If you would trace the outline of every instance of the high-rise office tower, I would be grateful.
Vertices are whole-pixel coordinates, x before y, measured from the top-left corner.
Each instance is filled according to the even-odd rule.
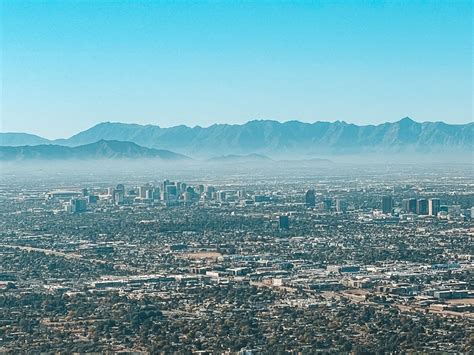
[[[158,187],[154,187],[153,190],[153,199],[155,200],[159,200],[160,198],[160,188]]]
[[[427,199],[418,199],[417,202],[417,208],[416,210],[417,214],[422,215],[427,215],[428,213],[428,203]]]
[[[316,204],[316,199],[315,192],[312,188],[305,193],[305,202],[307,207],[314,207]]]
[[[215,188],[212,186],[206,186],[204,192],[205,190],[206,199],[211,200],[213,197],[214,192],[215,194]]]
[[[402,210],[407,213],[416,213],[417,211],[417,201],[415,198],[411,198],[409,199],[404,199],[402,202]]]
[[[114,204],[119,205],[123,204],[124,203],[125,195],[125,188],[123,184],[118,184],[114,190],[112,196],[112,197]]]
[[[226,200],[226,192],[224,191],[218,191],[217,193],[217,197],[218,201],[221,201],[222,202]]]
[[[440,210],[440,199],[438,198],[430,198],[428,202],[428,211],[429,215],[436,216]]]
[[[146,186],[140,186],[139,188],[139,192],[138,194],[140,198],[145,199],[146,197],[146,192],[148,187]]]
[[[81,198],[75,198],[77,199],[73,199],[70,201],[71,207],[71,212],[76,213],[81,213],[86,211],[86,200]]]
[[[177,195],[177,186],[175,185],[166,185],[166,190],[165,190],[168,195],[169,199],[172,196],[176,197]]]
[[[393,200],[392,196],[383,196],[382,199],[382,212],[385,214],[392,213],[393,205]]]
[[[114,201],[114,204],[119,205],[123,204],[124,202],[124,191],[122,190],[115,190],[114,193],[113,197]]]
[[[336,207],[336,211],[340,213],[345,213],[347,209],[347,205],[345,201],[341,199],[336,199],[335,202]]]
[[[151,189],[147,189],[145,193],[145,199],[148,200],[153,200],[153,190]]]
[[[168,193],[165,191],[161,191],[160,195],[160,199],[163,201],[167,201],[168,199]]]
[[[409,211],[409,199],[403,199],[402,202],[402,206],[401,204],[402,211],[407,212]]]
[[[279,228],[282,229],[289,229],[289,216],[287,215],[280,215],[279,218]]]

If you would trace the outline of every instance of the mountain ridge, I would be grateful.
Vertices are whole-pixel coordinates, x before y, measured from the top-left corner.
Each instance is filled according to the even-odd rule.
[[[216,124],[206,127],[197,126],[191,127],[181,125],[165,128],[155,125],[145,125],[110,122],[103,122],[65,139],[52,140],[48,142],[72,147],[95,142],[101,139],[133,142],[144,147],[158,149],[166,149],[179,153],[199,157],[215,157],[217,152],[221,155],[239,155],[258,154],[274,156],[301,154],[305,156],[370,153],[391,153],[414,152],[423,154],[443,152],[472,152],[474,147],[473,139],[474,123],[460,124],[449,124],[442,122],[418,122],[406,117],[396,122],[388,122],[376,125],[358,125],[342,121],[305,123],[296,120],[283,122],[271,120],[253,120],[243,124]],[[0,132],[0,142],[3,146],[4,138]]]
[[[9,146],[0,146],[0,161],[25,160],[63,160],[78,159],[82,160],[101,159],[134,159],[143,158],[158,159],[170,161],[179,160],[188,160],[189,157],[166,150],[160,150],[143,147],[131,142],[100,140],[96,142],[75,147],[70,147],[59,145],[48,144],[19,146],[15,147]]]

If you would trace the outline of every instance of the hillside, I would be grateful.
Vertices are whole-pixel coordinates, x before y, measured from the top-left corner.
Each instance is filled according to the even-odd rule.
[[[95,159],[127,159],[154,158],[171,161],[178,160],[189,159],[189,157],[166,150],[159,150],[142,147],[134,143],[129,142],[111,141],[101,140],[94,143],[73,147],[69,147],[58,145],[47,145],[8,147],[0,146],[0,160],[57,160],[80,159],[84,160]]]

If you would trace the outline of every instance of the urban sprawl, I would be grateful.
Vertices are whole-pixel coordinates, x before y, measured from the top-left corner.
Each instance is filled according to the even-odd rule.
[[[55,352],[232,353],[249,354],[294,352],[309,353],[450,352],[471,354],[474,350],[474,293],[473,288],[474,182],[462,172],[401,174],[389,179],[368,169],[364,174],[337,174],[289,180],[272,176],[208,181],[176,181],[151,179],[147,181],[81,182],[58,177],[38,182],[15,181],[15,176],[4,176],[0,193],[0,352]]]

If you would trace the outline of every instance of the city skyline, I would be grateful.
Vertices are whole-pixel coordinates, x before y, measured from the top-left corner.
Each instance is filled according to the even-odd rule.
[[[409,3],[391,3],[380,1],[362,4],[354,3],[304,2],[281,3],[143,2],[24,2],[4,1],[2,5],[2,89],[1,132],[27,132],[50,138],[66,137],[100,122],[108,121],[158,125],[168,127],[182,124],[208,126],[215,123],[241,124],[253,119],[296,120],[305,122],[342,120],[357,124],[376,124],[408,116],[418,121],[443,121],[449,123],[466,123],[472,121],[471,8],[469,2]]]

